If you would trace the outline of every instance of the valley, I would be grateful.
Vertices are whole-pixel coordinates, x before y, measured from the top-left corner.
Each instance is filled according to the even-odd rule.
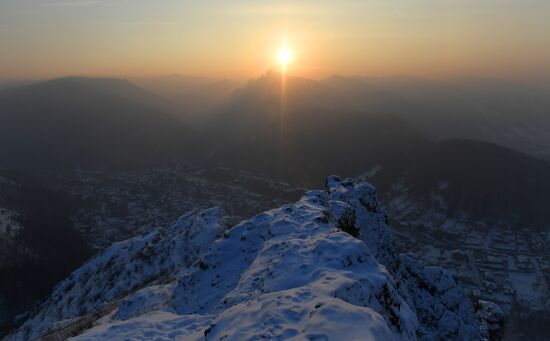
[[[74,227],[82,234],[94,249],[101,249],[115,242],[148,232],[155,228],[164,226],[174,221],[183,212],[214,207],[221,207],[233,221],[239,221],[271,208],[279,206],[293,198],[299,197],[303,192],[283,182],[273,180],[242,171],[235,171],[222,167],[206,170],[184,165],[175,164],[162,167],[110,172],[90,171],[80,171],[69,180],[65,177],[62,182],[49,180],[53,187],[67,194],[77,207],[72,219]],[[222,182],[222,178],[231,180]]]

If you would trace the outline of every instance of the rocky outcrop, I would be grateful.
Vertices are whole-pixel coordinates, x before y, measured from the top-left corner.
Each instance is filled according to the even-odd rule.
[[[90,328],[75,336],[76,340],[176,339],[197,340],[303,339],[310,340],[478,340],[482,339],[482,322],[464,291],[447,271],[437,267],[425,267],[411,257],[398,254],[383,209],[377,200],[375,187],[349,179],[342,180],[334,176],[328,178],[326,190],[308,192],[298,202],[265,212],[228,229],[221,211],[214,209],[185,215],[173,226],[111,246],[58,285],[49,299],[21,329],[9,336],[7,340],[24,340],[67,328],[75,318],[115,305],[115,309],[96,320]]]

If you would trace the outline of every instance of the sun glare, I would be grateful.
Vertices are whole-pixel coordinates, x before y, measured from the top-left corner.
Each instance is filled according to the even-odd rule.
[[[284,47],[280,49],[278,53],[278,58],[280,65],[285,69],[290,62],[292,58],[292,54],[290,50],[288,48]]]

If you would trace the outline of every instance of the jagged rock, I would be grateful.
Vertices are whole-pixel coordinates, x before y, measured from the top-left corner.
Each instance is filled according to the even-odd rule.
[[[71,320],[114,304],[116,308],[97,320],[92,328],[82,331],[74,340],[131,340],[150,339],[221,340],[281,339],[326,340],[478,340],[482,338],[480,319],[469,299],[450,273],[438,267],[425,267],[411,257],[397,253],[383,208],[378,203],[374,186],[332,176],[327,179],[327,190],[307,192],[298,202],[265,212],[227,229],[221,212],[215,209],[185,215],[173,226],[111,246],[58,285],[51,296],[19,330],[8,337],[8,341],[31,339],[67,328]]]
[[[501,307],[494,303],[482,300],[478,302],[480,307],[478,311],[482,324],[481,329],[483,340],[491,341],[496,340],[501,340],[505,330],[506,321],[504,313],[501,308]]]

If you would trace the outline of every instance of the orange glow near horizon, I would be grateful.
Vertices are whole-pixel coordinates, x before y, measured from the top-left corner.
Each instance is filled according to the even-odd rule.
[[[373,76],[407,76],[425,78],[479,77],[516,78],[550,74],[550,45],[548,41],[550,1],[526,0],[520,3],[512,0],[462,1],[418,0],[372,1],[322,1],[314,2],[270,1],[254,2],[242,0],[227,2],[202,1],[190,2],[165,0],[151,1],[125,1],[119,0],[85,1],[40,1],[0,0],[0,39],[2,46],[0,57],[0,79],[30,79],[77,75],[91,76],[142,77],[170,74],[214,77],[243,80],[259,76],[270,69],[283,67],[290,75],[318,79],[335,74]],[[274,48],[287,47],[278,55]]]

